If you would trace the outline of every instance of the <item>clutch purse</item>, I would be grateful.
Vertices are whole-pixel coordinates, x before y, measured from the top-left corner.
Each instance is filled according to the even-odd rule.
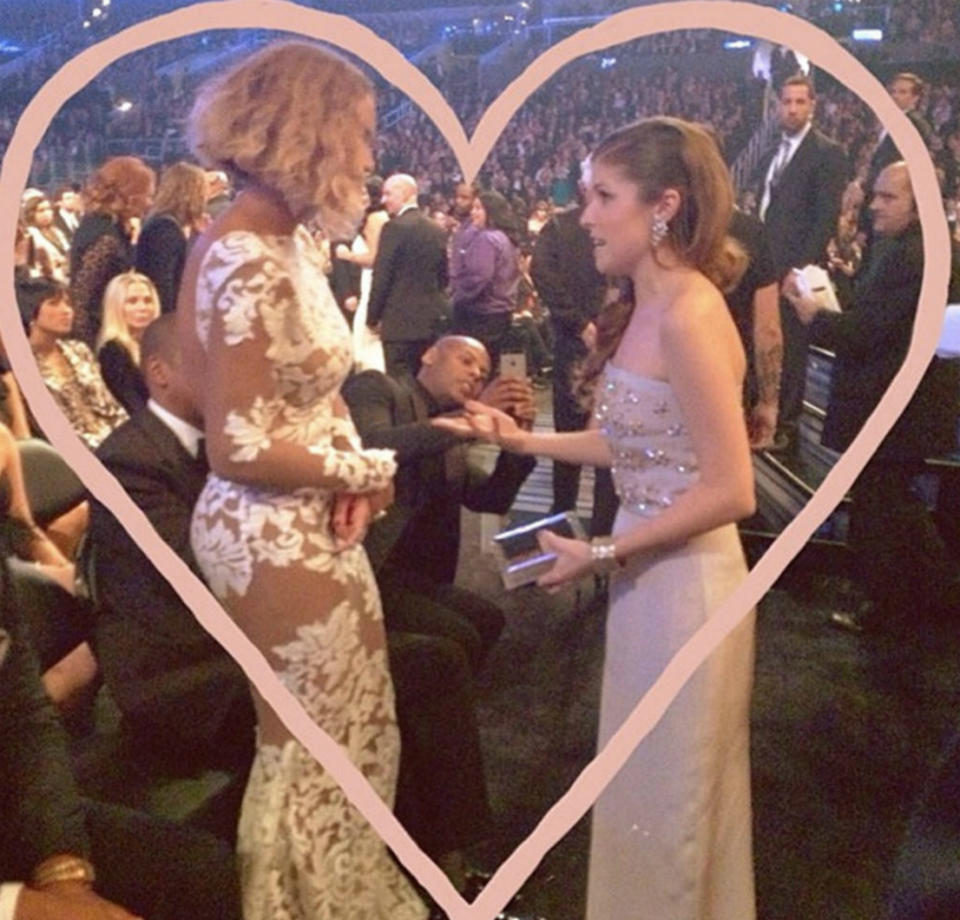
[[[534,583],[539,577],[551,568],[556,558],[556,553],[542,552],[536,535],[542,530],[548,530],[561,536],[582,540],[586,539],[585,531],[578,517],[572,512],[565,512],[537,519],[533,521],[501,532],[493,537],[493,542],[500,566],[501,577],[505,588],[509,590]]]

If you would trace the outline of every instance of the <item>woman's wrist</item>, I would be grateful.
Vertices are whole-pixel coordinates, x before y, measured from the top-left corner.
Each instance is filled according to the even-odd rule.
[[[598,536],[590,539],[590,554],[594,572],[603,575],[608,575],[621,570],[625,563],[617,555],[617,547],[613,536]]]

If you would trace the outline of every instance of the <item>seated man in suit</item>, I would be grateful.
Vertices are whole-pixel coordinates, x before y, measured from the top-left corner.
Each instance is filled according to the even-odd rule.
[[[490,476],[470,467],[467,456],[468,446],[452,435],[430,425],[430,417],[459,408],[467,399],[479,398],[532,424],[535,413],[531,385],[524,380],[499,378],[480,393],[489,372],[490,360],[482,343],[467,337],[446,335],[424,353],[416,379],[403,383],[376,371],[366,371],[347,380],[342,392],[365,446],[393,448],[397,453],[396,500],[384,519],[372,526],[366,543],[382,594],[386,627],[447,636],[462,643],[477,668],[503,629],[503,615],[493,603],[453,584],[459,554],[461,505],[475,511],[505,514],[536,460],[502,451]]]
[[[246,678],[234,661],[198,623],[189,609],[106,508],[94,499],[84,569],[92,576],[92,593],[100,610],[96,626],[96,651],[110,692],[124,716],[126,726],[137,735],[149,756],[187,768],[220,767],[246,773],[253,756],[254,712]],[[97,455],[177,554],[195,569],[189,542],[189,526],[194,504],[206,478],[207,467],[201,444],[201,419],[182,378],[173,315],[163,315],[145,330],[141,345],[141,365],[150,396],[147,406],[117,430],[98,448]]]
[[[150,756],[163,750],[186,766],[223,766],[245,772],[252,758],[254,714],[245,676],[224,650],[202,628],[169,585],[105,508],[94,502],[88,563],[102,610],[97,620],[97,649],[108,686],[130,727],[144,739]],[[403,744],[395,812],[421,846],[437,860],[479,838],[489,819],[467,658],[458,643],[443,637],[391,631],[388,635],[388,653],[395,684],[397,716]],[[141,344],[141,363],[151,398],[148,406],[108,438],[97,453],[172,548],[190,564],[189,521],[206,474],[197,410],[181,376],[174,315],[166,313],[146,328]],[[219,815],[218,831],[235,825],[235,815]]]
[[[241,913],[234,855],[226,844],[206,834],[155,819],[141,813],[80,799],[70,767],[65,735],[57,715],[40,682],[38,664],[0,568],[0,752],[0,915],[1,920],[134,920],[134,912],[152,920],[239,920]]]

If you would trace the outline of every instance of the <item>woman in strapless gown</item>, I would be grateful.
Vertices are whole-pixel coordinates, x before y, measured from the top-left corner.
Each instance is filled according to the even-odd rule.
[[[725,235],[733,198],[729,175],[711,136],[698,125],[660,116],[625,127],[604,140],[592,155],[587,204],[580,222],[590,231],[600,272],[625,279],[623,296],[599,318],[597,348],[583,373],[593,389],[593,425],[582,433],[524,434],[506,416],[470,402],[467,419],[438,423],[462,433],[478,434],[511,449],[576,463],[610,466],[621,504],[611,536],[582,542],[544,533],[541,544],[559,557],[540,585],[553,589],[590,573],[611,573],[611,596],[603,677],[599,737],[601,750],[677,653],[744,579],[747,570],[734,521],[753,513],[752,465],[740,398],[745,361],[738,335],[719,289],[737,279],[746,257]],[[587,920],[751,920],[755,917],[751,843],[748,713],[753,669],[753,616],[751,612],[692,677],[595,804],[588,881]]]
[[[341,745],[386,804],[392,805],[399,758],[399,741],[379,595],[361,540],[373,512],[388,501],[395,464],[391,450],[363,450],[338,388],[353,363],[350,333],[326,282],[322,258],[303,222],[319,213],[325,228],[349,233],[362,213],[361,183],[371,161],[374,108],[370,84],[353,66],[315,45],[294,41],[266,47],[201,92],[191,119],[195,151],[210,165],[243,173],[245,189],[197,242],[187,263],[177,312],[184,367],[202,413],[211,471],[193,512],[190,544],[207,584],[314,721]],[[238,840],[245,920],[424,920],[426,909],[376,833],[327,772],[291,734],[269,705],[257,693],[257,750],[241,811]]]

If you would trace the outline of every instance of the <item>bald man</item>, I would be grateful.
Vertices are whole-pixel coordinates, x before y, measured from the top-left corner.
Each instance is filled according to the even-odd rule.
[[[907,616],[960,614],[960,569],[950,557],[925,505],[911,488],[916,475],[923,470],[925,458],[956,450],[956,395],[960,386],[954,364],[934,358],[910,403],[853,486],[849,540],[859,575],[875,610],[869,621],[850,625],[894,629],[905,627]],[[855,281],[852,309],[839,313],[825,310],[790,286],[785,292],[802,323],[809,327],[812,342],[835,351],[830,400],[821,439],[826,446],[845,451],[879,402],[907,355],[918,304],[923,272],[923,243],[914,196],[906,164],[900,160],[884,168],[877,177],[870,206],[875,237],[865,265]],[[960,290],[951,290],[951,303],[960,294]]]
[[[448,309],[447,295],[448,271],[445,234],[434,222],[421,213],[417,205],[417,184],[410,175],[396,173],[384,182],[382,202],[390,217],[381,234],[374,263],[367,321],[368,326],[379,331],[384,345],[387,373],[396,378],[415,375],[420,366],[420,358],[437,336],[441,319]]]

